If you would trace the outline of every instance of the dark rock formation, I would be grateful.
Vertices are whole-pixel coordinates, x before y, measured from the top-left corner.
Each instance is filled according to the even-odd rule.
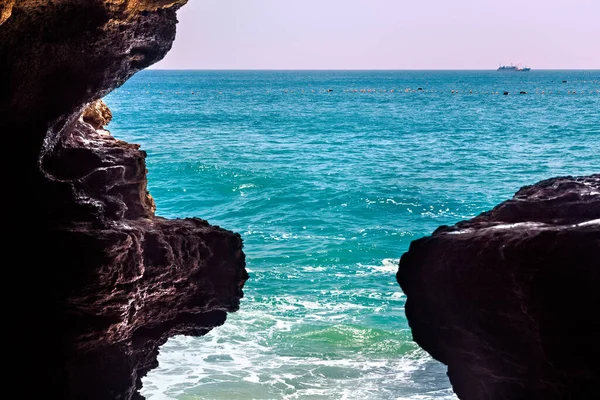
[[[3,344],[15,350],[14,359],[5,361],[17,375],[10,385],[19,390],[18,398],[97,399],[137,399],[142,377],[157,364],[158,347],[175,334],[201,335],[224,322],[227,312],[237,310],[247,275],[240,236],[198,219],[168,220],[154,216],[154,202],[146,190],[145,153],[137,146],[113,138],[103,127],[111,118],[110,111],[98,100],[135,73],[164,57],[175,37],[176,11],[184,0],[0,0],[0,130],[4,139],[4,160],[9,162],[4,169],[5,231],[4,283],[14,292],[6,303],[5,326],[10,334]]]
[[[551,179],[520,189],[514,198],[475,218],[450,227],[440,227],[431,236],[414,241],[402,257],[397,278],[407,297],[406,312],[416,342],[438,360],[448,365],[448,374],[455,391],[460,398],[477,400],[516,399],[596,399],[600,392],[600,206],[600,174],[587,177],[568,177]]]

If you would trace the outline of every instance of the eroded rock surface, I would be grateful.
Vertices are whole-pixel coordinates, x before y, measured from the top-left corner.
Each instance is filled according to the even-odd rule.
[[[87,108],[83,111],[82,118],[83,121],[90,124],[94,129],[99,130],[104,128],[112,119],[112,113],[106,104],[101,100],[97,100],[97,101],[90,103]]]
[[[539,400],[596,398],[600,392],[600,313],[600,174],[586,177],[567,177],[550,179],[518,190],[514,198],[475,218],[450,227],[440,227],[431,236],[414,241],[402,257],[397,278],[407,298],[406,313],[416,342],[438,360],[448,365],[448,374],[455,391],[460,399],[532,399]]]
[[[158,347],[175,334],[202,335],[225,321],[226,313],[237,310],[247,275],[240,236],[199,219],[167,220],[154,215],[155,205],[147,190],[145,154],[138,146],[113,138],[105,128],[111,117],[110,111],[99,99],[126,81],[134,73],[161,59],[170,48],[175,36],[176,10],[186,1],[146,0],[0,0],[0,128],[9,162],[4,180],[8,239],[3,245],[12,256],[6,258],[4,282],[19,295],[10,299],[6,321],[10,324],[8,344],[16,350],[15,360],[6,361],[18,377],[10,385],[19,389],[19,398],[96,399],[140,399],[141,378],[157,364]]]

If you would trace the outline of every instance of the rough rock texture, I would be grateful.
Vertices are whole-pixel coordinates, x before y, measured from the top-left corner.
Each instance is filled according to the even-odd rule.
[[[475,218],[450,227],[439,227],[432,236],[413,241],[408,252],[402,256],[397,278],[407,297],[406,312],[416,342],[438,360],[448,365],[448,374],[458,398],[478,400],[495,399],[597,399],[600,390],[600,174],[587,177],[568,177],[551,179],[520,189],[514,198]]]
[[[3,276],[9,297],[5,303],[4,325],[9,335],[3,343],[17,354],[5,362],[16,375],[10,386],[19,389],[19,398],[96,399],[137,399],[142,377],[155,366],[158,347],[174,334],[202,335],[225,321],[226,313],[237,309],[247,275],[240,236],[198,219],[168,220],[154,216],[155,204],[146,189],[145,153],[137,146],[115,139],[102,127],[111,120],[110,110],[98,100],[138,71],[163,58],[175,37],[176,9],[186,1],[148,0],[0,0],[0,120],[5,164],[3,182],[5,206]]]
[[[83,121],[90,124],[95,130],[102,129],[112,120],[112,114],[110,110],[106,104],[102,100],[98,100],[88,105],[89,106],[83,111],[82,117]]]

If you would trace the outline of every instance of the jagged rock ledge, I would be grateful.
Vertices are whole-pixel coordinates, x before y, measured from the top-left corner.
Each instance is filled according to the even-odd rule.
[[[551,179],[520,189],[513,198],[471,220],[438,228],[431,236],[414,241],[401,259],[397,279],[407,297],[405,310],[416,342],[438,360],[448,365],[448,375],[459,399],[487,400],[506,399],[551,400],[558,399],[582,400],[600,396],[600,289],[600,174],[586,177],[565,177]]]
[[[145,153],[136,145],[114,139],[104,127],[111,119],[110,110],[98,100],[134,74],[165,56],[175,38],[176,10],[186,2],[182,0],[0,0],[0,130],[3,134],[5,156],[11,163],[3,168],[5,194],[4,281],[11,289],[6,305],[5,326],[9,334],[4,343],[14,350],[5,362],[16,375],[9,383],[19,398],[94,399],[140,399],[141,378],[157,364],[158,347],[175,334],[202,335],[225,321],[226,313],[237,310],[247,276],[241,236],[198,219],[168,220],[155,216],[154,201],[146,189]]]

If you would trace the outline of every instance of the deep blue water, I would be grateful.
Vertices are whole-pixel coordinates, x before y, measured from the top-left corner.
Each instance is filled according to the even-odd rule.
[[[161,349],[160,366],[145,379],[143,393],[151,399],[453,399],[444,367],[433,361],[413,343],[403,311],[404,297],[394,278],[398,259],[412,240],[431,233],[436,227],[470,218],[512,196],[521,186],[554,176],[587,174],[600,172],[600,71],[532,71],[528,73],[504,73],[493,71],[403,71],[302,72],[286,71],[143,71],[105,99],[115,116],[109,128],[116,137],[141,144],[148,152],[149,190],[156,200],[159,216],[172,217],[197,216],[242,234],[250,274],[240,312],[230,315],[226,324],[201,338],[173,338]]]

